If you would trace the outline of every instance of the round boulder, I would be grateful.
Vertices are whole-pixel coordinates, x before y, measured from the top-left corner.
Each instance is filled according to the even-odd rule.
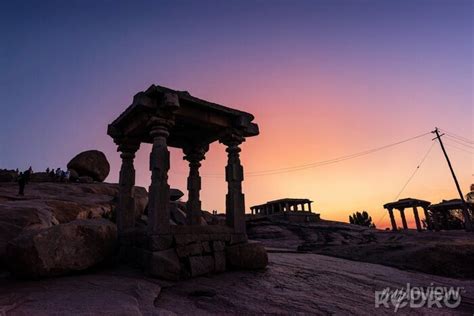
[[[110,165],[104,153],[100,151],[96,150],[90,150],[82,152],[76,156],[67,164],[67,168],[75,171],[79,177],[87,176],[98,182],[103,182],[108,175],[110,171]]]

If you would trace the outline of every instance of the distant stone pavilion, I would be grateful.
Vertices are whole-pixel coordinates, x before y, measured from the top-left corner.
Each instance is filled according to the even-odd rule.
[[[117,223],[121,247],[122,257],[131,259],[142,258],[139,263],[152,274],[162,278],[175,279],[223,271],[229,266],[240,268],[260,268],[266,266],[267,258],[265,250],[259,244],[247,243],[244,195],[242,191],[243,169],[239,156],[241,150],[239,146],[249,137],[258,136],[259,130],[252,114],[244,112],[196,98],[185,91],[177,91],[164,87],[152,85],[145,91],[136,94],[131,105],[116,119],[108,127],[108,133],[117,145],[122,159],[119,181],[120,187],[117,211]],[[201,204],[200,197],[201,181],[199,169],[210,144],[217,141],[225,145],[228,158],[225,174],[228,190],[226,197],[226,225],[201,226]],[[170,167],[170,154],[167,146],[183,149],[183,158],[189,162],[189,173],[187,185],[189,199],[186,204],[187,226],[170,225],[170,187],[168,183],[168,171]],[[152,144],[150,158],[151,184],[149,188],[148,225],[146,232],[137,229],[135,224],[134,197],[135,173],[133,159],[142,142]]]
[[[399,211],[402,222],[403,229],[408,229],[408,225],[406,219],[405,213],[405,209],[410,208],[413,210],[416,227],[418,231],[422,231],[422,227],[418,211],[418,207],[422,208],[424,212],[425,220],[428,229],[432,229],[431,219],[428,212],[428,207],[431,203],[427,201],[411,198],[404,198],[406,199],[401,199],[395,202],[388,203],[384,205],[384,208],[388,210],[392,226],[392,230],[397,231],[398,228],[393,211],[395,209]]]
[[[413,210],[416,227],[419,232],[423,230],[418,210],[420,206],[423,210],[427,230],[434,230],[439,231],[442,227],[446,230],[448,221],[448,213],[454,210],[463,210],[464,204],[460,199],[448,200],[449,201],[444,200],[437,204],[431,204],[431,202],[412,198],[405,198],[397,201],[388,203],[384,205],[384,208],[388,210],[392,226],[392,230],[397,231],[398,227],[393,210],[399,210],[402,223],[402,228],[406,230],[408,227],[404,209],[412,208]],[[469,217],[463,216],[464,226],[466,223],[471,221]],[[467,206],[472,210],[474,209],[474,204],[467,202]]]
[[[313,213],[311,207],[312,201],[308,199],[300,198],[283,198],[285,199],[280,199],[266,202],[266,203],[250,207],[252,215],[263,216],[269,216],[276,217],[293,222],[312,222],[316,221],[320,219],[319,214]]]

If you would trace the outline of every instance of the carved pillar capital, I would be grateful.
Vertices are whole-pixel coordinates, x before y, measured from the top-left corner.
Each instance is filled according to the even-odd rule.
[[[206,152],[210,149],[208,144],[203,144],[195,145],[197,144],[193,145],[190,145],[183,148],[184,155],[183,159],[186,160],[192,164],[199,164],[200,167],[200,161],[204,160]]]
[[[120,144],[119,145],[117,151],[121,152],[121,158],[123,154],[124,155],[127,157],[133,156],[134,157],[140,146],[140,143],[122,143]]]

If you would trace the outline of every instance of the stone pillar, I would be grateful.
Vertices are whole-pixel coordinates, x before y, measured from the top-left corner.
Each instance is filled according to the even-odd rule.
[[[116,217],[118,234],[121,235],[128,229],[133,228],[135,224],[135,201],[134,197],[135,175],[135,171],[133,162],[135,157],[135,153],[139,149],[140,143],[133,143],[124,141],[120,141],[118,145],[118,150],[121,154],[122,163],[119,178],[119,183],[118,204],[116,210]]]
[[[441,222],[440,213],[438,211],[434,211],[433,209],[433,222],[435,231],[440,231],[441,229]]]
[[[465,230],[469,232],[474,231],[473,225],[470,218],[470,211],[468,205],[467,207],[467,203],[464,203],[464,207],[462,209],[462,214],[463,214]]]
[[[442,226],[445,230],[449,229],[448,224],[449,223],[448,220],[448,212],[450,212],[449,210],[443,209],[441,214],[442,216]]]
[[[167,145],[167,139],[169,135],[168,129],[172,126],[172,121],[167,120],[160,118],[153,118],[150,135],[153,140],[153,145],[150,157],[151,183],[149,188],[148,229],[149,234],[168,234],[170,231],[170,188],[168,184],[168,171],[170,167],[170,154]]]
[[[391,222],[393,232],[394,231],[398,231],[398,229],[395,218],[393,213],[393,209],[389,208],[391,209],[388,209],[389,214]]]
[[[186,204],[187,224],[190,225],[199,225],[201,221],[201,205],[200,196],[201,182],[201,178],[199,174],[199,169],[201,165],[201,161],[205,159],[205,154],[209,148],[208,145],[196,145],[184,149],[184,159],[188,161],[190,169],[189,174],[187,181],[188,196],[188,200]]]
[[[311,207],[311,202],[308,202],[308,206],[309,212],[312,212]]]
[[[301,203],[301,211],[305,211],[305,207],[306,203]]]
[[[228,162],[226,168],[226,180],[228,184],[228,192],[226,196],[226,221],[227,225],[233,228],[236,233],[246,233],[245,214],[245,206],[244,195],[242,192],[242,182],[244,178],[243,169],[240,160],[240,150],[239,146],[244,140],[244,138],[236,134],[232,134],[220,141],[227,146],[226,152],[228,153]]]
[[[400,209],[400,211],[399,209],[402,221],[403,229],[407,230],[408,228],[408,227],[404,211],[404,209]]]
[[[422,228],[419,216],[418,211],[416,206],[413,207],[413,208],[415,223],[416,223],[417,231],[422,231]]]
[[[424,214],[427,227],[428,230],[432,230],[433,228],[433,223],[431,218],[428,212],[428,211],[427,207],[423,207],[423,210]]]
[[[285,211],[288,212],[290,211],[290,207],[288,202],[286,202],[285,207]]]
[[[275,205],[273,204],[271,204],[271,213],[274,214],[275,212]]]

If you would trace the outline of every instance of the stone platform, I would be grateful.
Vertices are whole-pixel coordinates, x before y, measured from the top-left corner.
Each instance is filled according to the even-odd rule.
[[[257,242],[248,242],[246,234],[236,233],[229,227],[221,225],[210,225],[208,226],[171,226],[171,233],[163,235],[149,235],[143,230],[134,230],[129,232],[121,238],[121,260],[143,268],[147,274],[158,278],[170,280],[177,280],[220,272],[233,269],[262,269],[266,267],[268,260],[266,250]]]

